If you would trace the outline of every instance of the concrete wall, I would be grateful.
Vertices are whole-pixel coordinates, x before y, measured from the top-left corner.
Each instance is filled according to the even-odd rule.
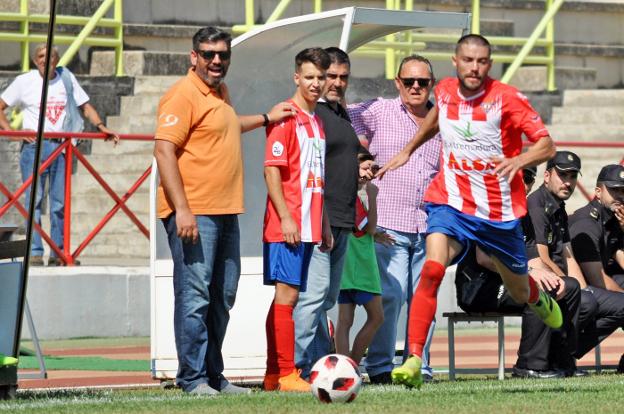
[[[37,333],[40,339],[56,339],[91,336],[98,337],[133,336],[150,336],[150,294],[149,267],[107,267],[37,268],[31,268],[27,296]],[[254,331],[256,336],[264,333],[264,317],[266,309],[260,309],[257,301],[258,289],[272,289],[262,285],[262,277],[258,274],[241,276],[238,295],[230,326],[232,332],[240,331],[245,332]],[[439,327],[446,327],[446,319],[442,319],[442,312],[457,311],[454,282],[454,268],[450,268],[440,288],[437,317]],[[359,308],[353,330],[357,331],[365,319],[365,313]],[[249,320],[261,319],[259,327],[248,327]],[[23,338],[30,338],[30,334],[24,322]],[[404,307],[399,324],[404,325],[406,316]],[[336,321],[337,312],[334,308],[329,314]],[[399,330],[399,340],[403,340],[403,332]],[[260,319],[255,317],[261,313]]]
[[[92,336],[98,337],[117,336],[149,336],[149,302],[150,298],[149,277],[149,269],[145,267],[128,268],[110,267],[37,268],[31,268],[27,296],[37,333],[40,339],[53,339]],[[30,337],[26,323],[23,337]]]

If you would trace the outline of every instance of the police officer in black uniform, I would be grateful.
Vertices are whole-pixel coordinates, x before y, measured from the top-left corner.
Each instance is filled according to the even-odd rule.
[[[615,164],[603,167],[598,177],[595,190],[595,198],[584,207],[576,211],[570,218],[570,229],[574,254],[589,284],[610,290],[623,292],[624,280],[624,166]]]
[[[624,292],[624,218],[624,166],[614,164],[603,167],[600,172],[597,180],[594,199],[570,216],[570,229],[573,252],[591,289],[596,287],[618,292]],[[619,371],[624,371],[624,354],[620,361]]]
[[[624,325],[624,294],[610,291],[597,287],[589,286],[572,250],[567,214],[565,210],[565,201],[572,195],[577,183],[577,178],[581,168],[581,159],[575,154],[568,151],[558,151],[553,159],[549,160],[544,175],[544,184],[536,191],[528,197],[528,211],[534,226],[538,256],[556,275],[563,276],[567,274],[577,279],[582,289],[579,319],[579,333],[575,357],[580,358],[593,348],[616,329]]]
[[[533,228],[528,214],[522,219],[522,223],[530,266],[540,267],[542,269],[530,269],[529,273],[542,289],[555,296],[562,311],[564,323],[561,334],[545,325],[525,304],[518,304],[511,299],[491,261],[486,255],[473,246],[458,265],[455,281],[457,290],[457,300],[460,307],[467,312],[485,312],[522,313],[522,331],[517,361],[511,376],[530,378],[555,378],[575,374],[571,367],[576,345],[578,319],[580,302],[580,285],[575,279],[568,277],[560,278],[550,271],[543,269],[547,266],[540,263],[538,259]],[[530,192],[535,180],[536,167],[523,169],[523,177],[526,193]]]

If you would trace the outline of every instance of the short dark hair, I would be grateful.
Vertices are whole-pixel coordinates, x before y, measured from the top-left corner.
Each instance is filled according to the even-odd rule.
[[[195,34],[192,39],[193,45],[193,50],[199,50],[199,45],[203,43],[213,43],[223,41],[227,44],[229,50],[231,46],[232,37],[229,33],[218,28],[213,26],[209,26],[199,29]]]
[[[347,53],[341,49],[337,47],[329,47],[324,49],[329,56],[332,65],[333,64],[341,65],[345,64],[350,67],[350,59]]]
[[[298,73],[303,63],[308,62],[314,64],[317,68],[325,71],[330,67],[331,61],[329,56],[327,52],[323,49],[318,47],[312,48],[307,48],[301,51],[296,55],[295,60],[295,69]]]
[[[432,65],[428,59],[420,55],[414,54],[413,54],[403,58],[399,65],[399,67],[397,73],[397,77],[400,77],[400,74],[404,65],[409,62],[412,61],[417,61],[423,63],[424,63],[428,66],[430,74],[432,78],[435,78],[433,71]]]
[[[361,163],[367,161],[373,161],[375,160],[375,156],[374,156],[365,148],[361,146],[360,147],[357,154],[358,162]]]
[[[488,48],[488,56],[492,55],[491,54],[491,45],[489,41],[483,36],[479,34],[468,34],[461,37],[458,41],[455,48],[456,56],[461,46],[465,44],[474,44],[480,46],[484,46]]]

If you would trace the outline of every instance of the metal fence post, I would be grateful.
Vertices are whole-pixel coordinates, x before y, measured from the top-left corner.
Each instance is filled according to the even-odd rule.
[[[471,29],[471,33],[475,34],[479,34],[480,32],[480,0],[472,0],[472,16]]]
[[[115,38],[118,43],[115,47],[115,72],[116,76],[124,76],[123,55],[123,0],[115,0],[114,7],[113,18],[117,24],[115,27],[114,32]]]
[[[73,144],[70,142],[66,148],[65,159],[65,177],[64,200],[64,220],[63,225],[64,229],[63,238],[63,252],[66,265],[74,265],[74,260],[71,253],[71,184],[73,156]],[[67,137],[65,140],[71,141],[71,137]]]
[[[24,21],[20,21],[20,31],[24,38],[21,43],[21,66],[22,72],[26,72],[29,70],[30,66],[29,45],[29,41],[28,37],[29,33],[29,22],[28,15],[29,17],[28,6],[28,0],[20,0],[20,15],[25,17]]]

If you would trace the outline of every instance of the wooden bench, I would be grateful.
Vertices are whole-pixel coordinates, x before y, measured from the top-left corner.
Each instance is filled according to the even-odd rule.
[[[448,340],[449,376],[449,380],[454,381],[457,373],[491,373],[492,369],[474,368],[468,368],[458,369],[455,365],[455,324],[458,322],[494,322],[497,324],[498,336],[498,367],[495,372],[498,374],[498,380],[504,380],[505,376],[505,355],[504,332],[504,317],[521,317],[522,313],[500,313],[496,312],[476,313],[452,312],[446,312],[442,315],[448,319]],[[601,360],[600,345],[595,346],[595,358],[596,372],[600,372],[601,368]]]

